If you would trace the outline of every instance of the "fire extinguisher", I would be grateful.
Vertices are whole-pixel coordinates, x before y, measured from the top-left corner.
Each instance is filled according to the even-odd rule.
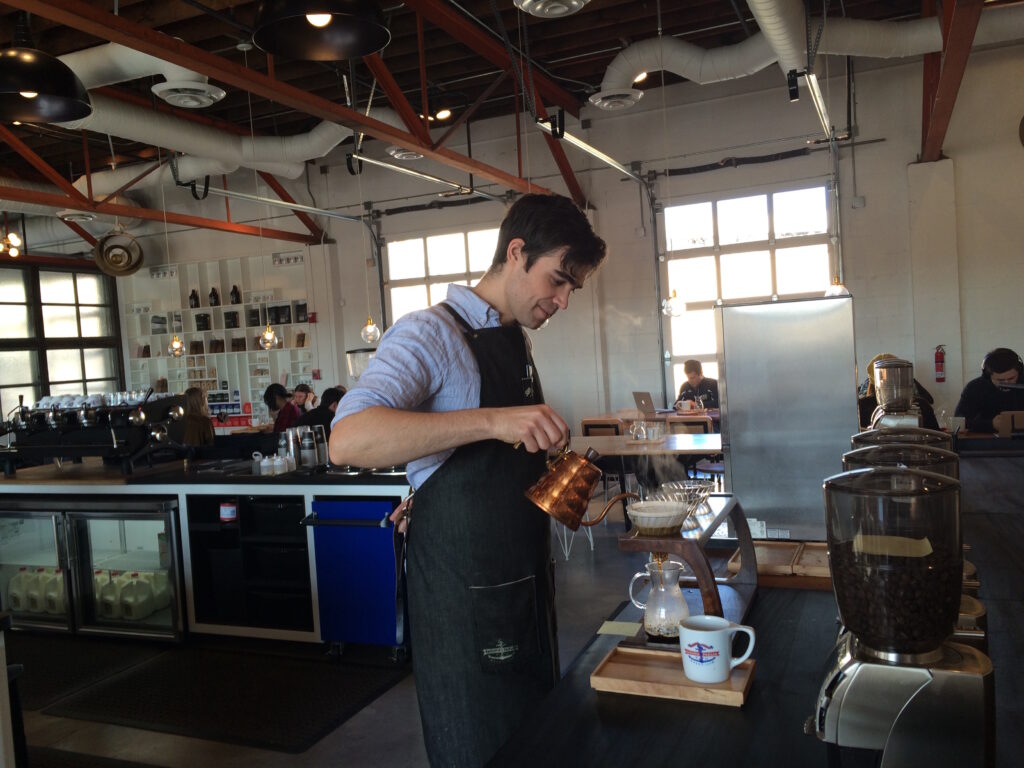
[[[945,382],[944,358],[945,359],[944,345],[938,345],[935,349],[935,354],[934,358],[935,364],[935,382]]]

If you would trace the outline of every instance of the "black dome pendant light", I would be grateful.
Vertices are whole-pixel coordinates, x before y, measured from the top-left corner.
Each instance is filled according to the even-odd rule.
[[[263,0],[257,8],[253,43],[265,52],[297,60],[335,61],[365,56],[382,50],[390,41],[391,35],[384,23],[382,12],[376,0]]]
[[[0,51],[0,120],[5,122],[42,123],[63,122],[81,119],[91,114],[92,108],[88,93],[82,83],[70,68],[54,56],[34,48],[31,41],[27,12],[18,12],[12,47]]]

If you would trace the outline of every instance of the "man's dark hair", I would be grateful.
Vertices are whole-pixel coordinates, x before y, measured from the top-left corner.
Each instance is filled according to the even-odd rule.
[[[689,359],[684,361],[683,367],[686,374],[697,373],[695,374],[703,375],[702,365],[701,362],[695,359]]]
[[[272,410],[276,409],[276,398],[280,397],[286,400],[290,398],[290,393],[286,390],[284,386],[279,383],[271,383],[266,389],[263,396],[263,400],[266,406]]]
[[[332,387],[324,390],[320,398],[320,403],[322,407],[329,408],[331,405],[340,401],[342,397],[342,393],[337,389]]]
[[[1016,369],[1024,375],[1024,368],[1020,357],[1014,350],[1007,348],[996,348],[988,353],[985,357],[983,363],[983,375],[991,377],[992,373],[1003,373],[1011,370]]]
[[[523,249],[527,257],[525,269],[529,270],[539,257],[557,248],[569,246],[562,259],[562,266],[572,275],[593,270],[601,263],[606,254],[605,241],[595,234],[585,215],[572,200],[560,195],[527,194],[517,200],[508,211],[499,229],[498,241],[492,266],[499,266],[505,263],[509,244],[513,239],[521,238],[525,244]]]

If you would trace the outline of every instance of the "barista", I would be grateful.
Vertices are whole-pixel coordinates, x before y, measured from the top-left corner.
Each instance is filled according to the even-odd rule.
[[[992,420],[1003,411],[1024,411],[1024,388],[1019,388],[1024,382],[1024,364],[1017,353],[1007,348],[996,348],[986,355],[983,362],[982,375],[969,382],[964,388],[955,410],[955,415],[964,417],[966,429],[972,432],[994,433],[998,431]]]
[[[605,246],[580,210],[567,197],[525,194],[511,207],[501,225],[493,265],[474,288],[450,285],[445,303],[402,317],[385,335],[357,385],[342,399],[330,438],[331,462],[375,467],[406,463],[414,498],[415,523],[408,526],[408,605],[420,711],[428,755],[433,765],[479,766],[485,764],[556,682],[559,676],[549,518],[524,497],[524,491],[544,473],[546,451],[566,444],[569,426],[543,399],[524,328],[537,329],[561,308],[605,257]]]

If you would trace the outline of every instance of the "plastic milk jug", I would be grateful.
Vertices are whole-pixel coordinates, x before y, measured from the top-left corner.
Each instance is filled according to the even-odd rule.
[[[44,604],[45,612],[51,614],[61,614],[65,613],[65,598],[64,575],[59,567],[54,574],[45,588],[44,597]]]
[[[46,588],[53,576],[53,568],[40,567],[36,569],[35,579],[33,579],[26,591],[28,609],[30,612],[41,613],[45,611],[45,594]]]
[[[10,580],[8,589],[9,609],[15,612],[22,612],[27,610],[27,589],[32,579],[35,578],[34,573],[26,566],[22,566],[14,576]]]
[[[110,582],[103,586],[100,595],[100,614],[103,618],[112,619],[118,619],[122,617],[120,596],[123,587],[130,579],[129,574],[121,574],[116,571],[110,571]]]
[[[110,581],[110,575],[108,571],[101,569],[95,569],[93,576],[93,593],[95,604],[95,614],[97,617],[101,615],[101,594],[103,589]]]
[[[150,585],[152,591],[153,597],[154,610],[160,610],[169,606],[170,602],[170,588],[166,572],[156,572],[140,572],[139,577]]]
[[[155,608],[152,588],[148,582],[140,578],[139,572],[132,572],[130,581],[122,587],[120,594],[121,612],[124,618],[130,620],[140,620],[152,614]]]

